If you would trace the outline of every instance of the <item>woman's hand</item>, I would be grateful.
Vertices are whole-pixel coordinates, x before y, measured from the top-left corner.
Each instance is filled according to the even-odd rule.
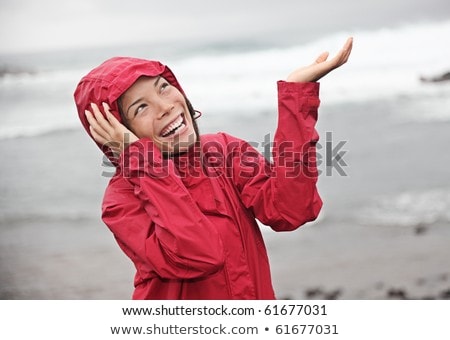
[[[346,63],[350,55],[352,49],[353,39],[351,36],[346,42],[342,49],[338,52],[336,56],[329,60],[328,61],[329,52],[324,52],[318,56],[314,63],[308,66],[302,67],[296,70],[289,75],[287,79],[288,82],[313,82],[317,81],[324,76],[333,70],[341,66]]]
[[[117,157],[129,144],[139,140],[132,132],[116,119],[116,118],[110,111],[110,106],[106,103],[102,103],[105,112],[106,120],[98,107],[95,103],[91,103],[92,112],[87,110],[85,112],[88,121],[90,125],[90,131],[95,141],[100,144],[103,145],[107,144]]]

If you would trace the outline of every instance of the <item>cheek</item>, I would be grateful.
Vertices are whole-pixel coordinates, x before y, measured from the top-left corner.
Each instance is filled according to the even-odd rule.
[[[155,132],[157,127],[155,125],[155,121],[152,119],[146,117],[142,117],[142,118],[134,120],[130,127],[133,133],[139,138],[147,137],[148,138],[154,139]]]

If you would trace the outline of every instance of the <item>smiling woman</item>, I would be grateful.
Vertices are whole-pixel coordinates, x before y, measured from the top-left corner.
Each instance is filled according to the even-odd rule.
[[[225,133],[199,135],[195,120],[195,112],[171,70],[160,62],[121,57],[109,59],[82,78],[74,94],[80,119],[88,133],[116,165],[117,171],[107,187],[103,201],[102,218],[113,233],[120,247],[134,263],[136,269],[134,299],[274,299],[268,256],[256,218],[276,231],[291,231],[318,217],[322,204],[316,185],[318,173],[315,160],[315,148],[318,138],[315,128],[319,103],[317,80],[346,62],[351,52],[352,39],[349,39],[343,49],[333,58],[328,60],[328,53],[323,53],[311,65],[299,68],[290,74],[287,81],[278,82],[279,106],[279,124],[274,142],[273,163],[269,162],[248,143]]]

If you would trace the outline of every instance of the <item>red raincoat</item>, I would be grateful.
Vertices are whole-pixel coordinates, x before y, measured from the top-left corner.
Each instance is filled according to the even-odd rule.
[[[322,205],[316,186],[318,175],[315,160],[315,145],[319,137],[314,127],[317,119],[319,83],[290,83],[279,81],[278,85],[279,105],[279,120],[273,146],[273,159],[270,163],[248,143],[224,133],[201,136],[200,142],[185,155],[165,159],[149,139],[144,138],[130,145],[115,162],[117,169],[105,192],[102,218],[114,235],[119,245],[133,262],[136,268],[134,299],[274,299],[268,257],[261,233],[255,218],[276,231],[290,231],[317,217]],[[75,99],[81,121],[89,134],[88,124],[84,112],[92,101],[96,103],[108,102],[119,121],[116,99],[141,76],[162,76],[184,93],[172,72],[161,63],[131,58],[112,58],[93,70],[81,80],[75,92]],[[99,145],[109,157],[108,148]]]

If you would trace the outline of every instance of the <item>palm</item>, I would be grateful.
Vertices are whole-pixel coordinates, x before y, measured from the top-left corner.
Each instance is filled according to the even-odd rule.
[[[290,82],[313,82],[317,81],[330,72],[346,63],[350,55],[352,48],[353,40],[350,36],[347,40],[342,49],[338,52],[336,56],[329,60],[328,61],[329,52],[324,52],[317,57],[313,64],[307,66],[301,67],[297,69],[288,76],[287,81]]]

